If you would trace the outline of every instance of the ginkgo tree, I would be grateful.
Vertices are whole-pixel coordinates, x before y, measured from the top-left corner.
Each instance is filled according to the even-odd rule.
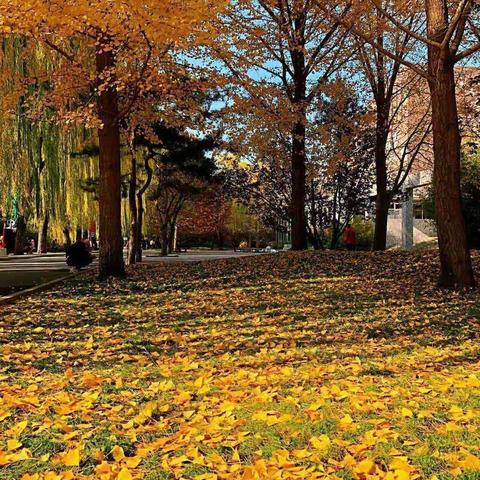
[[[71,123],[79,122],[97,130],[99,146],[100,277],[124,276],[123,245],[121,226],[121,131],[131,129],[131,121],[149,121],[152,115],[159,115],[161,109],[152,107],[142,116],[135,114],[149,105],[143,101],[154,84],[158,93],[169,82],[168,67],[174,55],[196,46],[211,42],[215,38],[210,21],[224,5],[224,1],[202,0],[124,0],[0,0],[0,29],[4,35],[22,36],[34,47],[41,48],[45,56],[51,58],[43,72],[38,72],[28,82],[30,97],[28,112],[33,115],[48,106],[55,111],[59,120]],[[25,82],[18,87],[18,95],[25,95]],[[45,89],[31,88],[41,84],[46,85]]]
[[[317,7],[335,25],[340,22],[346,29],[361,38],[382,54],[411,69],[428,82],[432,106],[432,122],[434,158],[434,183],[436,206],[436,216],[440,251],[441,269],[439,285],[445,287],[465,288],[475,286],[475,281],[467,239],[466,226],[462,212],[460,180],[461,140],[456,92],[455,67],[480,51],[479,9],[476,0],[396,0],[389,3],[387,10],[381,0],[367,0],[325,1],[315,0]],[[401,57],[392,49],[378,41],[378,33],[368,21],[373,10],[382,18],[383,28],[406,34],[416,41],[410,55]],[[423,28],[414,30],[409,23],[404,21],[406,11],[418,17]],[[349,7],[349,16],[341,15]]]
[[[349,51],[345,43],[346,34],[340,28],[340,22],[330,25],[316,8],[313,0],[234,0],[222,17],[223,34],[219,37],[222,41],[215,45],[214,53],[225,65],[232,92],[234,106],[232,110],[240,115],[234,117],[235,137],[243,130],[252,141],[239,143],[252,144],[256,152],[262,149],[262,132],[273,124],[277,130],[291,139],[290,161],[291,165],[291,188],[290,211],[293,250],[307,249],[307,231],[305,207],[306,189],[306,166],[314,125],[312,114],[321,104],[323,96],[333,94],[333,80],[348,58]]]

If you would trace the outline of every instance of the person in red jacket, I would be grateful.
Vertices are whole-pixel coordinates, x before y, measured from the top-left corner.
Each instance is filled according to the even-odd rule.
[[[4,224],[3,229],[2,233],[1,231],[0,240],[0,248],[6,248],[6,228]]]
[[[351,224],[348,224],[345,230],[344,237],[344,243],[347,249],[347,250],[351,251],[355,250],[357,242],[356,241],[356,232],[354,228],[353,228]]]

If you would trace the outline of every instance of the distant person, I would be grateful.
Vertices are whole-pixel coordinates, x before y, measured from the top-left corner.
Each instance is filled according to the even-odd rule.
[[[344,235],[344,243],[347,249],[347,250],[352,251],[356,249],[357,242],[356,237],[356,232],[354,228],[353,228],[351,224],[348,224],[345,230]]]
[[[29,239],[27,239],[24,244],[24,254],[30,255],[33,254],[34,250],[34,243],[32,246],[32,241]]]
[[[57,241],[54,238],[51,243],[51,251],[54,252],[58,252],[60,251],[60,247]]]
[[[28,254],[33,254],[36,250],[36,244],[34,238],[30,239],[28,250]]]
[[[93,250],[98,250],[98,244],[95,233],[94,235],[93,233],[90,238],[90,240],[91,246]]]
[[[78,240],[66,249],[66,261],[67,265],[78,270],[86,267],[92,263],[93,259],[92,255],[89,250],[86,244],[83,240]]]

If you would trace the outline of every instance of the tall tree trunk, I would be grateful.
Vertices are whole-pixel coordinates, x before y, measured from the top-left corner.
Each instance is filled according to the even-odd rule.
[[[161,255],[165,257],[168,256],[169,235],[168,234],[168,224],[166,221],[165,223],[161,228]]]
[[[317,231],[316,230],[312,230],[309,234],[310,241],[315,251],[323,250],[322,249],[323,246]]]
[[[174,253],[175,249],[176,222],[171,222],[169,226],[169,231],[168,236],[169,234],[168,241],[168,250],[169,254]]]
[[[116,277],[121,277],[125,275],[125,270],[123,256],[123,242],[121,224],[121,176],[119,115],[118,94],[116,88],[113,84],[116,64],[115,55],[107,41],[100,37],[96,54],[96,67],[99,78],[105,77],[109,78],[109,84],[107,88],[103,88],[98,95],[98,111],[102,126],[98,131],[99,141],[99,215],[100,223],[99,228],[100,244],[99,267],[99,278]]]
[[[292,137],[292,174],[291,224],[292,232],[292,250],[303,250],[307,249],[307,233],[305,207],[306,185],[306,153],[305,149],[306,139],[306,129],[304,124],[299,121],[294,128]]]
[[[312,181],[309,186],[310,192],[310,212],[309,225],[307,225],[307,234],[311,243],[315,251],[321,250],[323,246],[318,226],[319,222],[319,214],[316,207],[317,198],[315,182]]]
[[[291,155],[292,181],[291,204],[292,250],[306,250],[308,246],[307,235],[306,206],[306,126],[307,122],[306,111],[306,95],[307,87],[305,50],[304,37],[305,33],[304,30],[305,26],[304,19],[299,16],[295,20],[295,31],[297,36],[296,40],[299,44],[294,47],[291,52],[294,75],[294,88],[293,101],[294,113],[297,118],[292,131],[292,150]]]
[[[129,204],[131,221],[130,230],[130,234],[128,254],[128,264],[132,265],[136,263],[139,239],[138,236],[138,215],[136,191],[137,187],[137,168],[135,155],[132,153],[131,160],[131,173],[129,189]]]
[[[331,239],[330,248],[332,250],[336,250],[339,246],[341,234],[340,230],[340,226],[338,221],[334,220],[332,224],[332,235]]]
[[[331,230],[331,234],[330,249],[334,250],[337,246],[337,219],[338,215],[337,211],[338,203],[337,197],[338,199],[338,190],[336,187],[333,199],[333,208],[331,218],[332,216]]]
[[[47,212],[44,216],[44,217],[41,228],[40,228],[38,236],[38,242],[37,253],[39,254],[43,254],[47,253],[47,241],[49,221],[49,213]]]
[[[460,181],[461,163],[461,145],[455,87],[454,66],[447,62],[436,74],[436,79],[430,82],[430,87],[432,98],[432,120],[434,144],[434,180],[436,215],[441,265],[441,272],[439,280],[439,286],[450,288],[461,288],[473,287],[475,283],[470,253],[468,245],[466,226],[462,210]]]
[[[225,245],[225,241],[223,231],[219,229],[216,234],[217,240],[217,246],[219,250],[223,250]]]
[[[376,188],[377,192],[376,205],[375,230],[373,246],[373,250],[378,251],[382,251],[386,249],[387,241],[387,236],[388,216],[391,199],[388,190],[387,165],[387,156],[386,149],[389,131],[388,122],[388,112],[390,107],[381,101],[377,101],[376,141],[375,152],[376,180]]]
[[[16,232],[15,244],[14,249],[14,255],[23,255],[25,252],[26,230],[27,226],[24,216],[20,215],[17,219]]]
[[[434,152],[434,180],[436,215],[441,266],[439,286],[450,288],[466,288],[476,286],[468,243],[466,226],[462,211],[461,192],[461,140],[456,95],[454,63],[448,40],[442,49],[432,44],[428,46],[428,66],[430,78],[429,83],[432,102],[432,121]],[[426,0],[427,24],[427,32],[430,39],[442,44],[449,25],[449,15],[447,3],[443,0]]]
[[[63,230],[64,238],[64,245],[66,248],[70,247],[72,242],[71,243],[70,228],[71,227],[65,226]]]
[[[136,262],[141,263],[143,259],[142,256],[142,247],[143,229],[144,207],[143,200],[143,196],[149,187],[151,183],[153,176],[153,170],[149,164],[150,158],[146,156],[145,161],[145,170],[147,175],[147,179],[142,187],[137,193],[137,234],[136,257]]]

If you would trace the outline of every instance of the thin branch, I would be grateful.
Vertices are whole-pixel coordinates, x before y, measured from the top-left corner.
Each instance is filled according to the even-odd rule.
[[[138,79],[136,83],[135,90],[132,96],[125,109],[119,114],[119,118],[123,118],[129,114],[138,98],[140,94],[141,89],[140,87],[140,83],[145,74],[152,55],[152,45],[147,37],[143,31],[142,33],[147,45],[147,54],[141,70]],[[168,45],[166,52],[170,48]]]
[[[437,48],[441,48],[441,44],[426,37],[417,33],[397,20],[396,20],[394,16],[390,14],[383,8],[379,4],[377,0],[369,0],[381,14],[385,16],[390,22],[400,30],[412,37],[420,41],[425,44],[430,45]]]
[[[476,44],[475,44],[469,48],[455,55],[454,60],[455,63],[459,62],[464,59],[474,54],[479,51],[480,51],[480,42]]]
[[[403,65],[406,66],[414,71],[419,75],[428,80],[433,80],[426,70],[390,51],[382,46],[368,35],[367,35],[357,28],[350,22],[346,22],[345,19],[341,19],[341,18],[324,7],[319,0],[315,0],[315,2],[319,8],[321,10],[335,21],[343,25],[344,27],[382,53],[392,59],[397,61]]]
[[[455,15],[453,17],[440,47],[442,50],[447,48],[450,42],[454,35],[457,39],[461,39],[463,36],[464,30],[471,6],[471,0],[462,0],[456,11]],[[458,45],[461,43],[458,41]]]
[[[74,57],[61,47],[58,45],[49,40],[48,38],[42,37],[41,40],[42,41],[50,48],[58,53],[66,59],[71,63],[81,68],[83,68],[75,59]]]

